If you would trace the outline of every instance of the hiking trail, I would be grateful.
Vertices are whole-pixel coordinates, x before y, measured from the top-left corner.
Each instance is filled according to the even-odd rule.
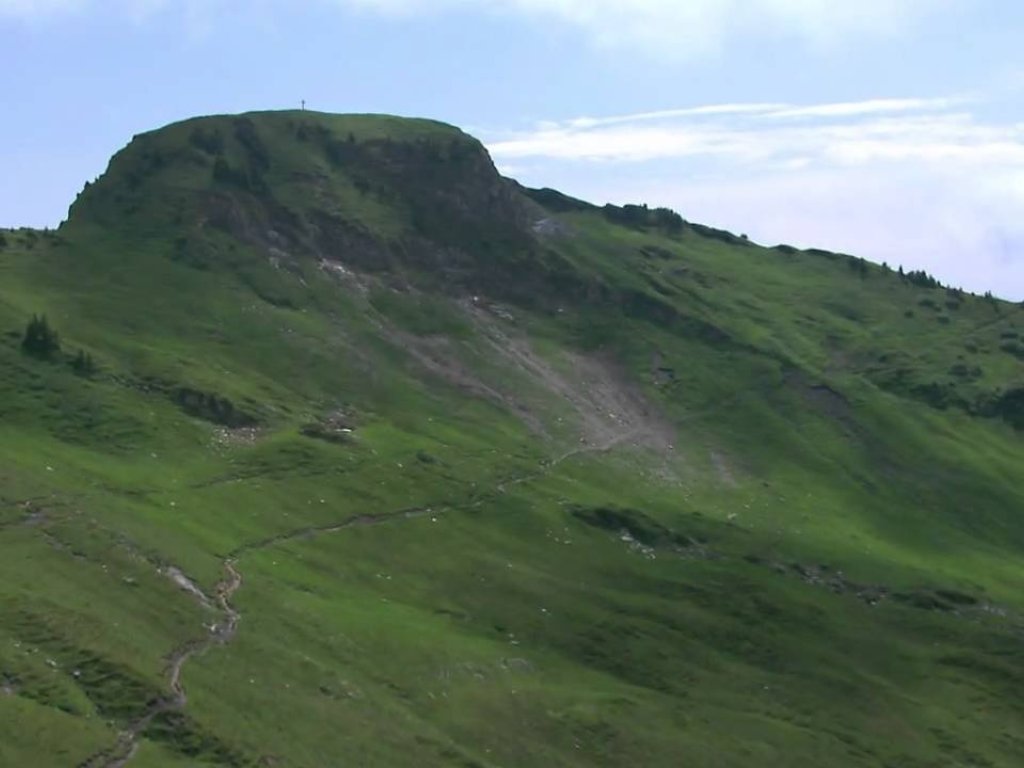
[[[235,638],[242,615],[232,604],[231,599],[243,584],[243,577],[237,566],[238,559],[247,553],[267,549],[287,542],[333,534],[355,527],[373,526],[431,515],[435,516],[460,508],[473,509],[506,492],[507,487],[527,482],[547,474],[566,461],[580,455],[608,452],[621,444],[640,437],[641,430],[631,430],[608,439],[597,445],[584,444],[541,463],[537,469],[497,483],[492,490],[461,502],[451,501],[429,506],[411,507],[383,513],[358,515],[337,523],[321,526],[308,526],[239,546],[230,552],[223,561],[224,575],[214,588],[213,595],[208,595],[177,568],[173,566],[163,569],[164,574],[203,605],[216,607],[220,614],[219,622],[209,627],[209,634],[201,639],[191,640],[174,650],[168,659],[166,678],[170,695],[161,697],[152,703],[119,734],[114,745],[98,752],[77,764],[76,768],[125,768],[135,756],[140,746],[142,735],[158,715],[170,712],[183,712],[189,701],[182,680],[185,665],[192,659],[202,655],[215,646],[226,646]]]

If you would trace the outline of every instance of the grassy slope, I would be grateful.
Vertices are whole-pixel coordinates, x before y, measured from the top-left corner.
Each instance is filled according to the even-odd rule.
[[[210,593],[232,554],[245,581],[233,601],[243,617],[235,640],[192,661],[184,671],[189,707],[152,724],[132,765],[510,765],[1017,765],[1024,758],[1019,565],[1024,537],[1021,436],[1003,421],[925,403],[938,390],[971,405],[1021,382],[1021,361],[1006,349],[1024,325],[1021,308],[968,296],[951,309],[943,291],[915,288],[875,268],[862,280],[840,260],[610,225],[597,211],[566,212],[539,257],[609,291],[589,303],[514,305],[482,322],[462,301],[399,286],[424,280],[407,261],[381,275],[338,278],[315,259],[358,257],[293,233],[287,248],[260,240],[276,221],[309,233],[306,224],[254,214],[260,184],[228,182],[251,236],[204,225],[213,156],[190,141],[194,123],[142,138],[148,159],[123,152],[58,233],[8,232],[0,261],[0,378],[0,686],[0,764],[75,765],[105,746],[165,687],[164,660],[219,618],[159,572],[173,563]],[[402,199],[393,174],[370,175],[362,161],[331,162],[315,132],[297,141],[297,122],[376,150],[374,140],[437,142],[444,154],[467,138],[434,123],[284,114],[251,118],[271,161],[257,174],[279,203],[308,223],[325,206],[381,242],[396,242],[423,227],[423,209]],[[530,342],[555,368],[571,371],[570,353],[614,358],[676,430],[672,451],[623,445],[552,460],[578,447],[572,408],[487,343],[489,323]],[[427,371],[409,349],[432,345],[432,333],[450,337],[450,350],[484,385],[530,404],[555,437],[539,438],[515,411]],[[87,349],[100,367],[92,377],[77,377],[63,361],[36,361],[18,350],[20,330],[31,313],[44,311],[63,336],[65,352]],[[218,394],[259,420],[256,433],[231,432],[188,415],[173,400],[180,387]],[[357,427],[354,440],[333,444],[301,435],[301,428],[340,408]],[[197,124],[223,133],[228,167],[252,172],[253,157],[225,118]],[[432,513],[316,535],[290,533],[415,507]],[[590,508],[634,509],[602,527],[585,522]],[[651,302],[674,307],[674,320],[652,319]],[[270,266],[269,246],[285,252],[285,266]],[[623,540],[623,525],[646,544]]]

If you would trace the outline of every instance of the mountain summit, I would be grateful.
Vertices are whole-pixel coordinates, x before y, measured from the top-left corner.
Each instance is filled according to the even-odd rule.
[[[407,268],[427,269],[443,277],[461,274],[485,255],[501,256],[531,248],[530,227],[534,207],[513,182],[500,178],[482,144],[455,128],[431,121],[374,116],[334,116],[301,111],[193,119],[138,137],[113,159],[107,172],[71,207],[70,222],[91,221],[128,229],[135,225],[172,227],[197,240],[224,235],[261,250],[303,258],[344,259],[372,271]]]
[[[269,112],[191,119],[135,138],[80,195],[58,231],[0,231],[0,479],[0,764],[44,766],[679,766],[1021,765],[1021,558],[1024,553],[1024,310],[940,284],[932,276],[829,251],[767,248],[660,207],[596,205],[501,178],[480,142],[444,123],[383,116]]]

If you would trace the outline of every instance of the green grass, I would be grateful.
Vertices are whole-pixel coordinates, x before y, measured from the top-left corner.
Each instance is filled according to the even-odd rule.
[[[498,179],[476,143],[455,129],[428,121],[291,112],[194,120],[137,138],[81,197],[58,232],[4,231],[0,279],[0,765],[77,765],[106,747],[167,690],[166,660],[222,618],[163,574],[174,565],[211,595],[230,556],[245,580],[231,602],[242,615],[237,636],[185,665],[186,710],[164,714],[146,727],[132,765],[376,765],[1015,766],[1024,761],[1020,565],[1024,542],[1024,447],[1001,398],[1024,383],[1024,365],[1012,346],[1024,331],[1021,306],[913,286],[873,265],[862,278],[840,257],[728,243],[685,226],[680,234],[612,225],[598,209],[548,214]],[[62,352],[44,361],[20,351],[21,330],[35,312],[61,332]],[[660,426],[672,440],[597,450],[583,422],[630,434]],[[224,410],[182,408],[182,389],[229,403],[254,426],[235,430],[210,421]],[[350,431],[337,440],[315,439],[306,427],[342,416]],[[560,234],[531,236],[529,221],[550,215],[565,224]],[[92,355],[98,369],[82,377],[69,364],[79,349]]]

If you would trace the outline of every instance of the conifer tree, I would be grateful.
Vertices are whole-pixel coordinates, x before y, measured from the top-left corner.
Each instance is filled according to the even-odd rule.
[[[38,357],[46,358],[60,350],[59,335],[50,327],[45,315],[41,316],[33,315],[26,328],[22,343],[22,348],[25,353]]]

